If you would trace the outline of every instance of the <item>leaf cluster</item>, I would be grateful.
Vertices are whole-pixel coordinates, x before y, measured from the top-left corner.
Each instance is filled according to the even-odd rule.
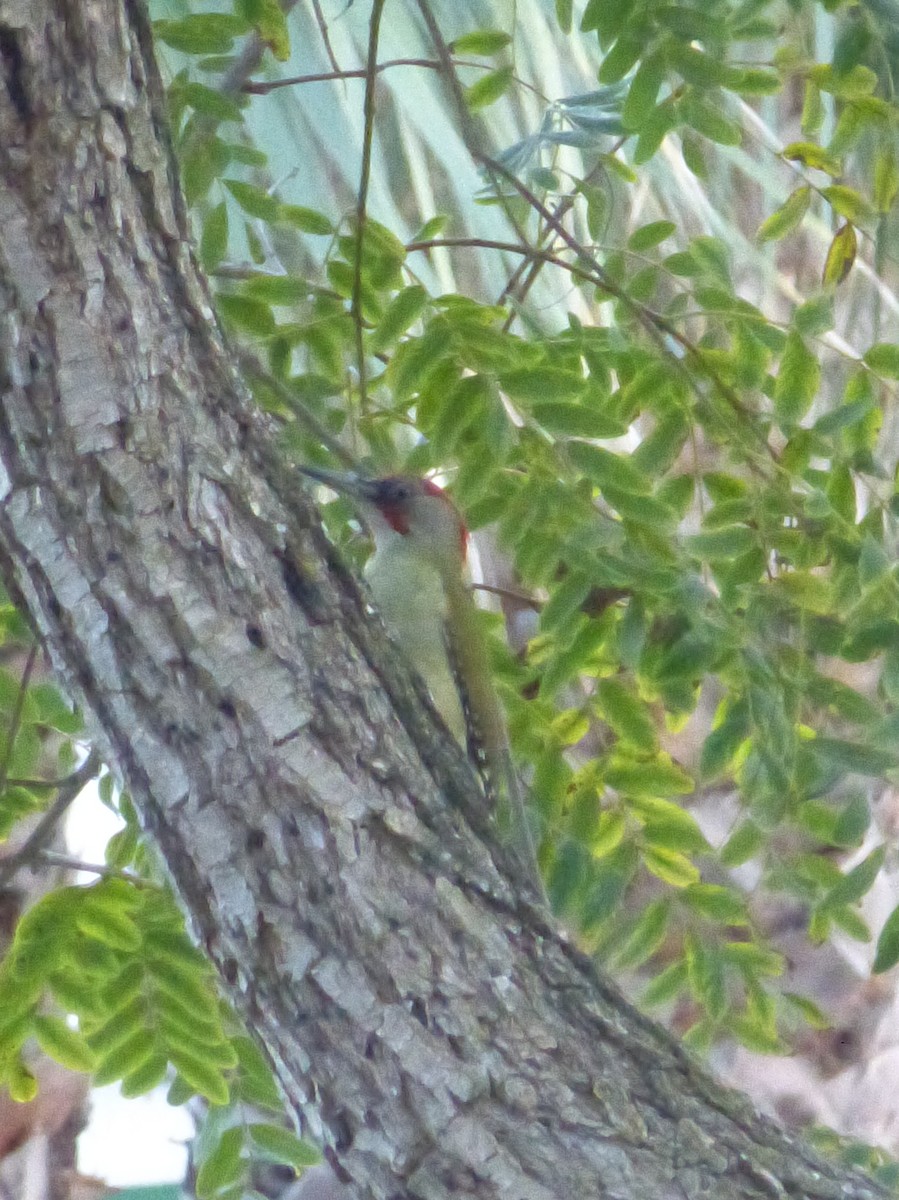
[[[284,251],[285,204],[263,185],[264,169],[244,158],[251,180],[237,181],[223,160],[191,191],[191,115],[182,127],[182,152],[207,267],[227,261],[235,214],[245,224],[255,264],[221,277],[219,311],[265,362],[255,381],[259,401],[282,419],[285,451],[307,461],[350,430],[367,468],[447,476],[471,527],[494,526],[522,586],[537,598],[534,634],[518,659],[493,644],[516,753],[528,773],[541,828],[541,862],[553,903],[615,970],[647,978],[646,1001],[693,1012],[692,1041],[704,1046],[725,1032],[758,1049],[776,1050],[797,1019],[824,1019],[777,982],[783,967],[733,872],[752,863],[760,889],[804,906],[811,938],[871,936],[858,908],[884,861],[872,839],[870,784],[899,768],[893,735],[899,656],[891,465],[881,434],[883,406],[899,373],[899,348],[872,335],[854,356],[834,350],[835,294],[851,273],[860,243],[894,199],[895,110],[871,62],[872,38],[839,38],[832,63],[817,63],[800,50],[798,23],[784,42],[771,6],[748,1],[697,6],[589,2],[579,32],[598,51],[598,88],[548,102],[539,125],[485,165],[482,194],[512,226],[504,242],[456,239],[482,255],[532,254],[531,270],[556,271],[574,291],[565,320],[545,328],[509,290],[500,303],[425,284],[418,257],[445,244],[449,214],[427,215],[410,239],[358,209],[338,220],[310,208],[292,225],[299,249]],[[772,156],[771,170],[801,179],[751,233],[762,248],[796,234],[816,213],[840,224],[821,252],[818,281],[784,314],[743,296],[728,242],[707,232],[690,233],[661,207],[621,232],[618,217],[668,138],[707,187],[715,158],[747,146],[746,105],[795,87],[804,92],[803,136]],[[501,59],[461,91],[472,112],[505,102],[522,82],[504,62],[509,36],[486,29],[450,39],[450,53]],[[171,91],[186,113],[196,74],[227,65],[197,58],[176,75]],[[328,509],[335,534],[354,549],[360,544],[350,510],[339,500]],[[704,812],[716,792],[729,796],[730,832],[712,835]],[[872,664],[878,682],[864,691],[845,681],[833,664]],[[695,724],[702,746],[693,761],[679,757],[678,731]],[[899,957],[892,921],[878,952],[878,968]],[[573,221],[567,234],[544,205],[552,195]],[[838,863],[864,846],[868,852],[848,870]]]

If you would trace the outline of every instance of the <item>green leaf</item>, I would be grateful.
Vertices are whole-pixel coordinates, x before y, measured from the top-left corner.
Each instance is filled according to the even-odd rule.
[[[877,777],[899,766],[899,758],[895,752],[841,739],[826,737],[817,737],[810,745],[814,752],[828,763],[850,772]]]
[[[653,751],[656,746],[656,730],[645,705],[618,679],[606,678],[599,681],[596,690],[596,702],[601,715],[622,741],[633,746],[638,750]]]
[[[652,55],[644,59],[631,82],[627,97],[622,108],[622,122],[628,131],[639,131],[646,123],[655,108],[656,102],[664,77],[664,65],[659,56]]]
[[[249,1124],[248,1131],[254,1144],[274,1161],[292,1166],[298,1170],[303,1170],[321,1161],[321,1156],[315,1147],[297,1136],[292,1132],[282,1127],[266,1123]]]
[[[113,911],[88,902],[79,906],[75,919],[78,930],[116,950],[133,951],[141,945],[141,934],[134,922],[126,913]]]
[[[797,307],[793,316],[793,323],[797,331],[802,335],[816,337],[832,328],[834,324],[833,297],[829,294],[824,294],[809,300]]]
[[[580,371],[548,366],[501,371],[498,376],[500,385],[514,400],[540,402],[564,400],[580,395],[585,390],[586,382]]]
[[[744,898],[733,889],[719,885],[699,883],[684,889],[681,895],[682,900],[699,913],[723,925],[736,926],[749,926],[749,919]]]
[[[698,853],[708,851],[709,845],[694,816],[676,803],[659,796],[635,795],[628,799],[628,808],[643,822],[642,839],[644,843],[673,850]]]
[[[673,963],[658,975],[645,990],[640,999],[640,1006],[644,1008],[650,1008],[666,1003],[676,997],[687,986],[687,966],[685,961],[681,960]]]
[[[827,254],[822,274],[823,286],[829,288],[837,286],[846,279],[854,263],[857,252],[857,238],[854,227],[847,223],[838,230],[832,241]]]
[[[899,190],[899,168],[892,149],[879,152],[875,160],[874,169],[874,180],[872,200],[876,211],[882,214],[890,212],[892,208]]]
[[[414,243],[427,242],[440,236],[447,226],[450,219],[448,215],[444,214],[438,214],[428,220],[415,234],[411,240]]]
[[[275,331],[276,323],[270,306],[257,299],[247,296],[219,294],[217,301],[218,308],[226,320],[238,328],[261,337],[271,336]]]
[[[255,27],[261,41],[268,46],[277,60],[283,62],[290,58],[290,45],[288,28],[285,14],[278,0],[237,0],[236,10]]]
[[[104,1013],[99,1025],[92,1022],[86,1026],[88,1030],[87,1039],[90,1048],[102,1057],[112,1052],[144,1029],[147,1022],[147,1010],[145,998],[140,994],[130,996],[125,1002],[110,1014]]]
[[[248,23],[235,16],[223,14],[196,13],[179,20],[161,20],[154,22],[154,35],[173,48],[187,54],[223,54],[231,49],[234,39],[249,31]]]
[[[577,442],[569,444],[567,453],[573,464],[602,489],[609,486],[637,496],[649,495],[650,487],[650,480],[634,467],[626,456],[616,454],[601,447]]]
[[[172,1046],[169,1053],[171,1062],[182,1077],[199,1095],[203,1096],[213,1105],[226,1105],[229,1101],[229,1088],[221,1070],[198,1056],[188,1053],[180,1047]]]
[[[712,1018],[720,1020],[728,1008],[728,999],[724,979],[724,964],[718,947],[713,941],[703,941],[689,933],[684,940],[684,946],[688,980],[692,993],[699,1002],[703,1004]]]
[[[198,112],[217,121],[228,121],[241,122],[243,118],[242,108],[236,99],[219,91],[196,82],[186,82],[173,85],[170,96],[189,105]]]
[[[86,1073],[92,1071],[96,1063],[96,1056],[80,1033],[70,1027],[60,1018],[47,1015],[34,1016],[31,1030],[42,1050],[57,1062],[71,1070]]]
[[[715,143],[726,146],[740,146],[742,139],[742,131],[738,124],[726,116],[720,107],[694,92],[681,106],[680,112],[684,123],[691,127],[698,133]]]
[[[229,190],[243,210],[252,216],[268,221],[273,221],[278,217],[282,207],[278,199],[255,185],[234,179],[223,179],[222,183]]]
[[[698,883],[700,879],[699,870],[686,855],[660,847],[645,847],[642,852],[642,859],[646,869],[658,878],[673,887],[682,888]]]
[[[899,960],[899,906],[897,906],[887,919],[879,935],[874,963],[872,969],[875,974],[882,973],[892,968]]]
[[[817,1030],[824,1030],[832,1028],[832,1022],[813,1001],[808,998],[792,992],[783,992],[783,998],[789,1006],[797,1011],[810,1027]]]
[[[618,82],[628,74],[643,52],[644,46],[638,38],[623,35],[619,37],[612,48],[606,55],[601,64],[598,77],[601,83],[610,84]]]
[[[228,240],[228,215],[226,202],[222,201],[212,209],[204,220],[200,245],[200,257],[202,265],[207,272],[215,269],[225,256]]]
[[[809,71],[809,77],[820,90],[834,95],[843,100],[863,99],[873,92],[877,84],[877,74],[869,67],[857,63],[849,71],[840,71],[830,64],[818,64]]]
[[[532,418],[549,433],[565,437],[613,438],[626,434],[626,425],[613,415],[603,411],[598,403],[590,403],[586,399],[579,402],[554,401],[534,403],[531,409]]]
[[[790,161],[800,161],[804,166],[819,170],[836,177],[842,174],[842,164],[839,159],[829,154],[821,147],[814,143],[802,142],[796,142],[788,145],[783,151],[783,157]]]
[[[257,274],[248,280],[244,289],[245,295],[264,301],[268,304],[283,306],[291,306],[301,303],[308,298],[310,291],[309,283],[302,278],[288,275],[275,275]]]
[[[862,862],[844,875],[829,891],[820,907],[825,914],[832,915],[843,906],[856,903],[867,894],[881,870],[884,862],[886,852],[885,847],[880,846],[869,854]]]
[[[498,30],[478,30],[453,40],[450,44],[451,52],[458,55],[477,55],[487,57],[493,56],[510,44],[512,39],[508,33]]]
[[[244,1130],[238,1126],[224,1131],[211,1152],[203,1158],[196,1176],[195,1191],[199,1200],[206,1200],[225,1190],[242,1178],[245,1169],[242,1154],[244,1142]]]
[[[850,221],[858,222],[860,220],[871,216],[871,206],[856,189],[843,185],[832,185],[822,189],[821,193],[828,201],[836,213]]]
[[[632,970],[641,965],[655,953],[664,942],[667,932],[670,907],[667,900],[659,899],[647,905],[623,943],[615,949],[614,962],[617,970]]]
[[[685,539],[688,550],[700,559],[711,562],[732,560],[752,549],[756,543],[756,533],[746,525],[732,525],[694,535]]]
[[[879,375],[894,379],[899,379],[899,344],[893,343],[878,343],[868,349],[863,358],[866,365]]]
[[[805,185],[794,190],[784,203],[762,223],[756,235],[759,242],[780,239],[798,227],[808,210],[812,192],[811,186]]]
[[[35,1077],[18,1056],[10,1065],[6,1075],[5,1082],[11,1098],[18,1103],[29,1103],[35,1099],[38,1091],[38,1084]]]
[[[728,73],[726,82],[729,89],[743,96],[761,96],[774,95],[781,91],[783,84],[780,76],[775,72],[762,68],[731,68]]]
[[[637,229],[628,239],[628,248],[635,252],[642,252],[655,247],[675,233],[677,227],[672,221],[660,220],[652,222]]]
[[[332,222],[323,214],[314,209],[303,206],[291,204],[279,204],[276,213],[277,220],[286,223],[303,232],[311,234],[324,236],[332,234],[334,230]]]
[[[781,356],[780,369],[775,383],[773,399],[775,411],[782,425],[791,426],[799,422],[808,410],[818,391],[820,384],[820,365],[815,355],[809,350],[801,336],[796,331],[790,331]]]
[[[226,169],[231,158],[230,150],[219,138],[211,137],[196,145],[192,145],[182,159],[181,166],[182,180],[187,201],[192,206],[204,197],[212,184]]]
[[[734,832],[719,852],[722,864],[728,867],[735,867],[741,865],[756,856],[763,847],[765,842],[765,833],[751,821],[746,821]]]
[[[379,353],[398,340],[419,317],[429,300],[428,293],[419,285],[411,285],[399,292],[388,305],[381,320],[372,333],[369,340],[369,346],[372,353]]]
[[[514,81],[514,72],[512,67],[504,67],[484,76],[465,90],[465,100],[470,111],[475,112],[479,111],[494,103],[502,97]]]
[[[558,24],[563,33],[570,34],[572,26],[573,6],[573,0],[555,0],[555,7]]]
[[[627,830],[627,822],[623,812],[616,809],[601,812],[593,835],[589,842],[589,846],[592,856],[596,859],[601,859],[612,853],[621,843]]]
[[[97,1047],[100,1062],[94,1073],[94,1085],[104,1086],[139,1070],[156,1051],[155,1035],[143,1026],[108,1051]]]

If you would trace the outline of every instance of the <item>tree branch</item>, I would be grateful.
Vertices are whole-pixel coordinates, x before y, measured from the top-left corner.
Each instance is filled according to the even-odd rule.
[[[58,794],[25,841],[15,852],[0,860],[0,891],[6,886],[22,867],[32,866],[43,851],[69,807],[85,786],[98,773],[100,766],[100,756],[96,750],[92,750],[82,765],[65,781],[59,785]]]

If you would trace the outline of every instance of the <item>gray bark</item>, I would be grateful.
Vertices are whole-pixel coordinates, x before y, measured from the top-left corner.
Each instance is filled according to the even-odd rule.
[[[233,370],[194,262],[164,126],[161,96],[145,15],[134,0],[0,0],[0,290],[2,294],[0,456],[0,566],[9,589],[29,613],[64,683],[83,707],[98,743],[139,804],[148,831],[162,850],[199,942],[215,964],[228,997],[264,1044],[297,1118],[324,1143],[338,1176],[374,1197],[628,1198],[873,1197],[884,1193],[858,1175],[824,1163],[709,1078],[669,1035],[629,1007],[614,988],[516,889],[514,870],[482,814],[473,775],[366,614],[357,585],[328,548],[300,486],[279,461]]]

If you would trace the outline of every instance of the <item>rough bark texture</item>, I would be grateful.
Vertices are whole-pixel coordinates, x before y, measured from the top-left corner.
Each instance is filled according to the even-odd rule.
[[[147,24],[138,4],[121,0],[0,0],[0,289],[2,293],[0,455],[0,562],[8,586],[29,611],[65,684],[84,707],[99,743],[130,789],[167,861],[196,933],[217,966],[227,993],[266,1046],[290,1101],[308,1129],[323,1138],[340,1174],[380,1197],[624,1198],[872,1197],[883,1193],[863,1179],[823,1163],[710,1080],[665,1033],[630,1009],[611,986],[517,894],[508,865],[478,811],[473,777],[448,738],[441,736],[321,535],[298,484],[282,469],[241,393],[191,258],[184,213],[177,196]]]

